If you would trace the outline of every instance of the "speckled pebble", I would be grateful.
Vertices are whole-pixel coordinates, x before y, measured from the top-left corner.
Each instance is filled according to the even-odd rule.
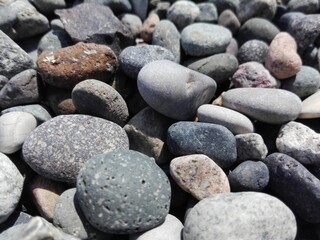
[[[197,5],[199,8],[200,12],[198,16],[196,17],[195,22],[206,22],[210,23],[217,22],[218,18],[218,14],[216,6],[213,3],[209,2],[206,2],[202,3],[198,3]]]
[[[237,56],[239,63],[243,63],[253,61],[258,62],[262,64],[265,62],[265,58],[267,54],[268,50],[268,46],[264,41],[258,40],[250,40],[243,44],[239,49]]]
[[[264,18],[270,20],[272,20],[276,13],[277,7],[277,1],[273,0],[253,0],[249,1],[240,1],[239,9],[238,12],[238,16],[241,22],[244,22],[251,18],[258,17]]]

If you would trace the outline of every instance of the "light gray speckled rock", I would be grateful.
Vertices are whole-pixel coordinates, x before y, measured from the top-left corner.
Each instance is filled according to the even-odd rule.
[[[319,9],[320,5],[319,6],[319,1],[315,0],[289,0],[286,6],[287,6],[288,13],[289,12],[302,12],[308,14],[312,13],[316,13]]]
[[[148,230],[157,226],[163,223],[168,213],[170,204],[171,194],[171,190],[168,178],[162,170],[155,164],[154,160],[141,153],[130,150],[117,150],[108,153],[94,156],[84,165],[79,174],[77,180],[77,195],[81,209],[89,222],[96,228],[104,232],[119,234],[129,234]]]
[[[23,184],[24,180],[22,175],[12,161],[4,154],[0,153],[0,224],[6,221],[9,216],[13,213],[20,199],[22,192]]]
[[[218,18],[218,13],[217,8],[213,3],[209,2],[205,2],[203,3],[198,3],[197,5],[199,8],[200,12],[198,16],[196,17],[195,21],[198,22],[209,22],[207,23],[217,22]]]
[[[250,192],[232,193],[219,194],[215,196],[204,199],[194,206],[186,217],[183,233],[183,240],[206,240],[241,239],[245,239],[249,240],[260,239],[262,236],[267,239],[282,240],[284,239],[291,240],[295,239],[297,229],[295,217],[289,208],[283,203],[275,197],[263,193]]]
[[[60,115],[44,123],[35,129],[29,137],[25,141],[23,147],[23,158],[34,171],[41,175],[54,180],[74,183],[81,167],[89,158],[95,155],[117,149],[128,149],[129,145],[127,136],[125,132],[119,125],[103,119],[86,115]]]
[[[268,50],[268,46],[264,41],[258,40],[249,40],[240,47],[238,52],[237,57],[240,63],[243,63],[253,61],[258,62],[263,64],[265,62],[265,58],[267,54]]]

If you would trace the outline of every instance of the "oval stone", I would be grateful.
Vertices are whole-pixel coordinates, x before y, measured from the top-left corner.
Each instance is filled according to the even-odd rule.
[[[170,118],[181,120],[185,120],[194,117],[197,109],[202,104],[207,103],[211,100],[216,90],[216,82],[211,78],[205,75],[189,69],[178,64],[167,60],[159,60],[148,64],[139,72],[137,83],[139,91],[144,100],[155,110]]]
[[[299,118],[303,119],[307,119],[320,118],[320,91],[317,91],[317,92],[313,94],[307,98],[302,102],[302,108],[300,113]]]
[[[128,138],[124,130],[118,125],[110,121],[99,118],[86,115],[60,115],[44,123],[34,130],[30,136],[26,140],[23,146],[23,158],[32,169],[42,176],[59,181],[74,183],[80,169],[86,161],[94,155],[103,153],[117,149],[129,149]]]

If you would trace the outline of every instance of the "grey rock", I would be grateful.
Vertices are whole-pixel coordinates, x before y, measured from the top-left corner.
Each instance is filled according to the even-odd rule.
[[[27,223],[33,218],[32,216],[24,212],[20,212],[16,210],[16,211],[13,212],[5,222],[1,224],[0,228],[0,232],[2,232],[13,226]]]
[[[230,54],[226,53],[222,53],[220,54],[216,54],[212,56],[200,59],[192,60],[185,62],[184,65],[191,69],[206,75],[212,78],[216,81],[218,85],[226,82],[230,80],[228,79],[234,74],[238,67],[238,61],[236,57]]]
[[[66,8],[67,6],[67,1],[65,0],[28,0],[33,4],[34,4],[39,11],[45,14],[50,15],[48,14],[53,14],[54,10],[59,9]]]
[[[167,14],[169,7],[170,9],[171,3],[169,2],[162,2],[158,0],[154,0],[154,2],[158,2],[156,4],[156,8],[154,9],[155,13],[159,16],[160,19],[166,19]],[[150,5],[152,2],[151,0]]]
[[[306,119],[320,118],[319,103],[320,95],[320,91],[317,91],[317,92],[313,94],[307,98],[302,102],[302,108],[300,113],[299,118]]]
[[[212,3],[208,2],[203,2],[205,3],[200,3],[196,5],[199,7],[200,12],[198,16],[196,17],[195,22],[209,22],[207,23],[217,22],[218,18],[218,14],[216,6]]]
[[[23,148],[23,159],[30,167],[40,175],[54,180],[66,182],[74,183],[80,169],[88,159],[95,155],[117,149],[128,149],[129,145],[127,136],[124,130],[118,125],[107,120],[95,117],[84,115],[61,115],[50,120],[37,127],[29,136],[24,143]]]
[[[218,20],[218,24],[227,28],[234,34],[238,32],[240,28],[241,24],[237,17],[235,13],[229,9],[226,9],[220,14]]]
[[[171,153],[176,156],[180,156],[192,154],[203,154],[214,160],[216,164],[223,168],[227,168],[232,166],[236,160],[237,155],[236,150],[236,141],[234,136],[228,129],[223,126],[209,123],[189,122],[178,122],[170,126],[168,130],[167,141],[168,146]]]
[[[238,17],[241,22],[244,22],[251,18],[257,17],[264,18],[270,20],[272,20],[276,13],[277,7],[277,1],[273,0],[244,0],[240,2],[238,14]]]
[[[246,115],[262,122],[274,124],[280,124],[296,119],[300,113],[301,109],[301,102],[300,98],[296,95],[288,91],[279,89],[261,88],[238,88],[229,90],[223,94],[222,99],[222,106],[238,111]]]
[[[303,62],[303,65],[312,67],[319,71],[320,70],[319,66],[318,55],[318,47],[314,46],[315,45],[311,45],[302,53],[301,58]]]
[[[149,1],[147,0],[130,0],[132,6],[133,12],[134,13],[142,20],[144,20],[145,19],[147,15],[148,5]]]
[[[319,1],[317,0],[290,0],[287,4],[286,6],[288,11],[291,12],[302,12],[307,14],[316,13],[319,9]]]
[[[14,211],[17,206],[21,196],[22,192],[24,179],[20,172],[11,160],[4,154],[0,152],[0,194],[1,198],[0,205],[0,225],[8,219],[8,218]]]
[[[121,52],[119,56],[119,61],[122,71],[130,77],[136,79],[140,70],[147,64],[154,61],[159,60],[167,59],[168,60],[174,61],[175,58],[171,51],[165,48],[159,46],[149,45],[138,45],[136,46],[132,46],[128,47]]]
[[[174,119],[185,120],[194,116],[198,107],[203,104],[208,103],[215,93],[216,88],[216,84],[214,80],[207,76],[184,67],[176,63],[166,60],[159,60],[150,63],[143,67],[139,73],[137,83],[139,92],[143,98],[152,108],[166,116]]]
[[[224,52],[231,40],[232,36],[231,32],[226,28],[218,25],[205,23],[195,23],[190,25],[183,29],[181,33],[181,45],[187,55],[196,56],[203,56],[212,55],[218,53]]]
[[[8,78],[2,75],[0,75],[0,92],[1,90],[8,82],[9,81]]]
[[[169,209],[171,194],[171,190],[168,178],[165,174],[156,164],[153,159],[141,153],[130,150],[118,150],[109,153],[93,156],[81,170],[78,176],[77,183],[77,195],[81,209],[89,222],[96,228],[104,232],[119,234],[129,234],[148,230],[157,226],[163,223],[168,213]]]
[[[290,122],[283,125],[279,132],[276,142],[277,148],[279,152],[286,154],[292,157],[298,161],[303,164],[320,165],[320,152],[319,148],[320,142],[320,135],[310,128],[301,123],[295,122]]]
[[[32,69],[27,70],[23,71],[11,78],[7,84],[0,90],[0,107],[4,109],[14,106],[25,104],[36,103],[40,101],[40,91],[37,76],[36,70]]]
[[[264,162],[268,167],[270,176],[269,185],[270,190],[272,190],[276,196],[292,209],[292,211],[304,220],[310,223],[320,223],[320,211],[319,207],[320,201],[320,180],[318,179],[312,174],[300,163],[286,154],[278,153],[273,153],[266,158]]]
[[[55,30],[47,33],[42,37],[38,45],[38,52],[39,56],[43,51],[54,51],[62,48],[67,47],[73,44],[71,39],[69,35],[63,30]]]
[[[214,3],[217,8],[219,13],[221,14],[224,10],[229,9],[233,11],[233,12],[237,12],[239,8],[240,0],[210,0],[208,1]]]
[[[98,3],[102,5],[110,7],[111,10],[116,14],[122,13],[125,12],[131,12],[132,10],[132,6],[129,0],[84,0],[84,3]]]
[[[228,178],[232,192],[245,191],[254,191],[259,192],[265,189],[269,182],[269,171],[267,166],[262,162],[249,161],[245,161],[237,166],[233,171],[229,172]]]
[[[242,63],[253,61],[258,62],[262,64],[265,62],[265,59],[268,52],[268,45],[264,42],[260,40],[250,40],[246,42],[239,48],[239,51],[237,57],[239,62]]]
[[[295,217],[291,211],[286,205],[276,198],[263,193],[251,192],[245,192],[241,193],[232,193],[218,194],[215,196],[204,199],[194,206],[186,217],[183,233],[183,240],[208,240],[215,239],[219,240],[226,239],[259,239],[263,236],[267,239],[283,240],[282,239],[294,240],[296,235],[297,230]]]
[[[2,6],[4,5],[0,6],[0,30],[1,30],[5,32],[9,32],[10,30],[13,26],[17,19],[17,16],[15,12],[8,6]]]
[[[238,56],[237,55],[239,48],[237,40],[234,38],[232,38],[229,45],[228,45],[226,49],[226,53],[230,54],[234,56]]]
[[[195,21],[197,17],[200,13],[200,10],[198,6],[194,3],[189,1],[183,0],[173,3],[171,6],[168,10],[167,15],[167,19],[174,23],[179,30],[181,30]]]
[[[267,146],[265,144],[263,139],[260,134],[254,133],[249,133],[245,134],[239,134],[234,137],[236,137],[237,151],[237,162],[243,162],[247,160],[263,160],[267,156],[268,152]]]
[[[126,14],[121,15],[119,19],[121,20],[122,24],[126,26],[131,32],[134,38],[136,38],[140,33],[140,31],[142,27],[142,23],[141,19],[137,16],[133,14],[126,13]]]
[[[0,75],[2,75],[8,78],[9,79],[15,75],[27,69],[35,68],[35,64],[28,54],[17,45],[13,40],[0,30]]]
[[[171,51],[175,57],[175,62],[179,63],[180,61],[181,50],[180,49],[180,34],[176,27],[171,21],[167,20],[161,20],[156,26],[154,31],[153,33],[152,44],[154,45],[158,45],[167,49]]]
[[[50,23],[51,28],[53,31],[56,30],[65,30],[64,26],[61,20],[57,18],[58,19],[52,19]]]

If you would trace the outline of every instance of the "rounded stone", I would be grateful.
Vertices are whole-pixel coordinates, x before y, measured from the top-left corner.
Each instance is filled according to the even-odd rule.
[[[122,24],[126,26],[130,31],[132,33],[133,37],[137,37],[140,33],[142,25],[142,22],[140,18],[136,15],[128,13],[126,13],[122,15],[118,18],[121,20]]]
[[[124,130],[118,125],[110,121],[99,118],[86,115],[60,115],[44,123],[34,130],[29,136],[24,143],[22,152],[24,161],[35,171],[40,175],[53,180],[74,183],[80,169],[86,161],[94,155],[103,153],[117,149],[129,149],[128,138]]]
[[[247,20],[256,17],[266,18],[264,19],[272,20],[276,13],[277,7],[277,1],[275,0],[253,0],[249,1],[240,1],[238,15],[238,17],[241,22],[245,22]]]
[[[8,83],[9,79],[6,77],[2,75],[0,75],[0,90]]]
[[[238,19],[236,15],[232,10],[228,9],[226,9],[219,15],[218,24],[227,28],[234,34],[237,33],[240,28],[241,24]]]
[[[23,112],[12,112],[4,114],[0,118],[0,152],[7,154],[11,154],[16,152],[20,150],[24,142],[28,136],[37,126],[37,122],[33,115],[29,113]]]
[[[228,174],[228,178],[231,188],[233,192],[246,191],[254,191],[259,192],[265,189],[269,182],[269,171],[266,165],[262,162],[249,161],[245,161],[237,166],[237,167]]]
[[[196,56],[205,56],[223,52],[225,51],[230,42],[232,37],[232,33],[226,28],[222,26],[213,24],[205,23],[195,23],[188,26],[182,30],[181,35],[181,45],[183,49],[187,55]]]
[[[317,92],[313,94],[307,98],[302,102],[302,108],[300,113],[299,118],[306,119],[320,118],[320,91],[317,91]]]
[[[125,101],[120,94],[109,85],[103,82],[93,79],[89,79],[79,83],[73,88],[72,93],[72,100],[78,112],[84,114],[100,117],[111,121],[123,127],[127,121],[129,117],[129,111]]]
[[[237,56],[239,63],[242,63],[254,61],[262,64],[265,62],[265,58],[267,54],[268,50],[268,46],[264,41],[258,40],[250,40],[246,42],[239,48],[239,50]]]
[[[197,108],[201,105],[209,102],[212,98],[216,90],[216,84],[213,79],[205,75],[189,69],[178,64],[167,60],[160,60],[147,64],[139,73],[137,83],[139,92],[143,98],[152,108],[166,116],[173,119],[184,120],[192,118],[196,113]]]
[[[192,154],[202,154],[206,155],[214,161],[219,167],[223,168],[227,168],[233,165],[236,160],[236,143],[234,135],[226,128],[220,125],[208,123],[190,122],[184,121],[186,122],[178,122],[170,126],[168,130],[167,139],[168,146],[171,153],[176,156],[182,156]]]
[[[301,12],[309,14],[314,13],[316,13],[319,9],[319,1],[317,0],[289,0],[286,6],[287,6],[288,13],[289,12]]]
[[[294,216],[290,209],[283,203],[275,197],[263,193],[251,192],[244,192],[242,193],[230,193],[220,194],[204,199],[194,206],[186,217],[185,223],[182,235],[184,240],[210,240],[214,239],[218,240],[229,239],[260,239],[262,236],[268,239],[280,240],[285,239],[295,239],[297,231],[296,221]]]
[[[40,41],[38,45],[38,55],[39,55],[44,51],[55,51],[68,46],[73,45],[73,43],[70,37],[65,30],[52,30],[54,31],[50,31],[44,35],[43,36]]]
[[[205,104],[201,106],[200,106],[197,111],[197,117],[200,122],[204,122],[218,124],[223,126],[227,128],[234,134],[238,134],[251,133],[254,131],[254,127],[252,122],[244,115],[236,111],[226,108],[209,104]]]
[[[160,19],[158,15],[154,12],[150,12],[150,13],[143,23],[142,27],[141,28],[140,35],[144,42],[147,43],[151,43],[153,35],[153,33],[157,24],[160,22]]]
[[[30,2],[36,6],[39,11],[44,13],[47,15],[53,14],[54,10],[57,9],[66,8],[67,6],[66,0],[30,0]]]
[[[198,3],[197,5],[199,8],[200,12],[198,16],[196,17],[195,21],[198,22],[207,22],[209,23],[216,22],[218,18],[218,14],[216,6],[213,3],[209,2],[205,2],[203,3]]]
[[[14,211],[17,206],[21,196],[23,187],[24,179],[20,172],[11,160],[4,154],[0,153],[0,210],[0,224],[6,221],[8,218]]]
[[[119,234],[128,234],[145,231],[158,226],[163,223],[168,213],[170,204],[171,192],[170,184],[168,179],[164,172],[157,166],[153,159],[141,153],[130,150],[118,150],[108,153],[94,156],[84,165],[79,174],[77,180],[77,195],[81,209],[89,222],[96,228],[104,232]]]
[[[131,12],[132,10],[132,6],[129,0],[98,0],[100,1],[92,0],[84,0],[84,3],[97,3],[106,6],[110,7],[110,8],[114,13],[118,15],[119,13],[124,12]]]

